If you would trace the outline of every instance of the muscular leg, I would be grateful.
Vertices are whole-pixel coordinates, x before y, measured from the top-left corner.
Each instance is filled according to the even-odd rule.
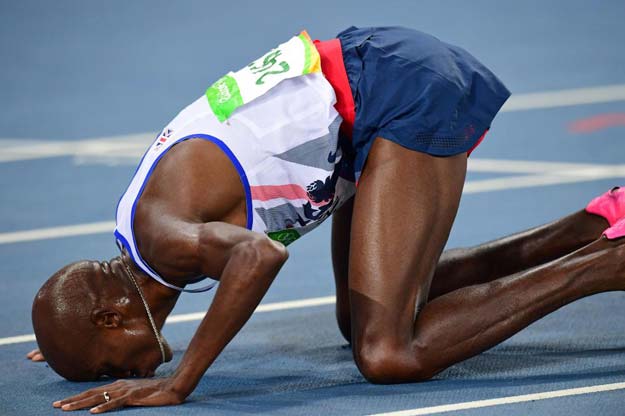
[[[378,139],[374,144],[356,196],[353,216],[349,273],[349,291],[354,357],[359,368],[368,379],[375,382],[400,382],[426,379],[455,363],[470,357],[504,340],[537,319],[578,298],[603,291],[622,289],[618,257],[625,253],[616,243],[601,239],[571,254],[538,267],[490,282],[462,288],[443,295],[426,304],[426,299],[437,262],[448,235],[459,201],[466,165],[466,157],[436,158],[406,150],[390,142]]]
[[[333,269],[336,291],[336,317],[340,332],[349,343],[351,338],[350,312],[348,282],[348,265],[350,246],[351,225],[353,205],[353,197],[342,205],[332,216],[332,238],[331,245]]]
[[[598,238],[608,226],[608,222],[602,217],[581,211],[541,226],[474,247],[453,249],[443,252],[436,268],[428,296],[429,300],[463,287],[487,282],[522,271],[566,255],[588,244]],[[353,204],[352,198],[334,213],[332,223],[332,257],[337,297],[336,314],[339,328],[345,339],[349,341],[351,337],[349,297],[348,293],[348,264]]]
[[[538,227],[474,247],[448,250],[443,253],[436,269],[429,295],[430,300],[459,288],[490,281],[519,272],[564,256],[596,240],[609,225],[605,218],[581,210],[571,215]]]

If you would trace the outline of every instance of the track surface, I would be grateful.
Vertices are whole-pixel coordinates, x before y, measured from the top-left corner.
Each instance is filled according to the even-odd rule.
[[[349,26],[397,24],[414,27],[466,48],[496,72],[515,94],[625,84],[625,55],[623,51],[625,7],[621,1],[527,1],[503,4],[490,0],[460,1],[318,1],[314,3],[265,1],[232,2],[217,10],[205,1],[53,2],[27,1],[0,3],[0,92],[0,237],[9,240],[0,244],[0,338],[31,334],[30,305],[37,288],[60,266],[80,258],[108,258],[117,254],[111,233],[41,239],[41,232],[21,243],[5,233],[113,220],[115,204],[129,180],[146,136],[116,137],[156,131],[228,69],[236,69],[303,28],[322,40]],[[625,294],[614,293],[595,296],[567,306],[482,355],[454,366],[428,383],[378,387],[364,382],[335,326],[332,304],[257,313],[211,368],[185,406],[163,409],[129,409],[124,414],[181,414],[363,415],[605,384],[625,381]],[[614,185],[623,184],[625,140],[625,99],[603,97],[593,104],[510,110],[499,115],[485,143],[474,153],[467,188],[448,247],[471,245],[543,223],[583,207],[590,198]],[[61,414],[50,403],[94,385],[65,382],[43,364],[32,364],[23,358],[34,342],[0,345],[0,415]],[[263,302],[268,303],[334,295],[329,258],[329,228],[327,224],[291,247],[291,258]],[[456,412],[460,415],[521,415],[622,414],[623,389]],[[176,351],[176,360],[158,371],[165,375],[174,368],[196,327],[198,321],[166,325],[164,332]],[[182,295],[174,314],[205,311],[212,295]],[[568,169],[563,163],[586,163],[603,169],[603,174]],[[521,172],[505,160],[552,162],[545,166],[531,163]],[[99,138],[97,150],[75,151],[86,139]],[[517,189],[502,189],[488,179],[515,180]],[[60,155],[44,145],[62,143]],[[586,128],[580,133],[578,121],[587,119]],[[499,161],[484,168],[484,158]],[[119,142],[131,146],[118,151]]]

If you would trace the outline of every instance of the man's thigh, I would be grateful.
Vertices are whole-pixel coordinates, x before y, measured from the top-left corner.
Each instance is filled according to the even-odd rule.
[[[411,340],[416,309],[426,301],[432,277],[439,258],[448,238],[458,207],[466,173],[466,154],[442,158],[409,150],[378,137],[372,147],[355,196],[351,234],[349,272],[349,288],[352,325],[352,339],[357,349],[360,342],[380,342],[381,336],[388,342],[406,342]]]

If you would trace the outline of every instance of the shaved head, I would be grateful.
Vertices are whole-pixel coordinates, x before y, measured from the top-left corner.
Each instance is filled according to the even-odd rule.
[[[147,318],[146,311],[138,290],[128,278],[122,260],[118,257],[109,262],[81,261],[67,265],[51,276],[38,292],[33,302],[32,321],[39,348],[51,367],[60,375],[69,380],[76,381],[96,380],[104,375],[120,378],[135,376],[151,376],[163,359],[158,339],[163,342],[167,360],[171,359],[172,351],[158,332],[157,340],[153,329]],[[176,296],[165,303],[166,311],[161,316],[159,329],[175,302]],[[142,281],[144,285],[151,283],[161,290],[161,285],[145,275]]]
[[[50,277],[37,294],[33,303],[32,316],[34,328],[39,347],[51,367],[60,375],[70,380],[78,381],[96,378],[96,370],[93,366],[94,362],[92,355],[97,348],[99,332],[91,319],[91,315],[99,300],[98,288],[95,282],[97,271],[96,262],[86,261],[80,261],[66,266]]]

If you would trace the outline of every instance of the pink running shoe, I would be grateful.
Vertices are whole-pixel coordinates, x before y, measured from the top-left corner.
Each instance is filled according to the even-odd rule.
[[[625,188],[615,187],[609,191],[600,196],[593,199],[586,207],[586,211],[603,217],[608,221],[610,226],[614,226],[621,218],[625,217]]]
[[[603,235],[604,235],[609,239],[611,240],[619,238],[625,236],[625,218],[623,218],[615,223],[614,225],[604,231]]]

